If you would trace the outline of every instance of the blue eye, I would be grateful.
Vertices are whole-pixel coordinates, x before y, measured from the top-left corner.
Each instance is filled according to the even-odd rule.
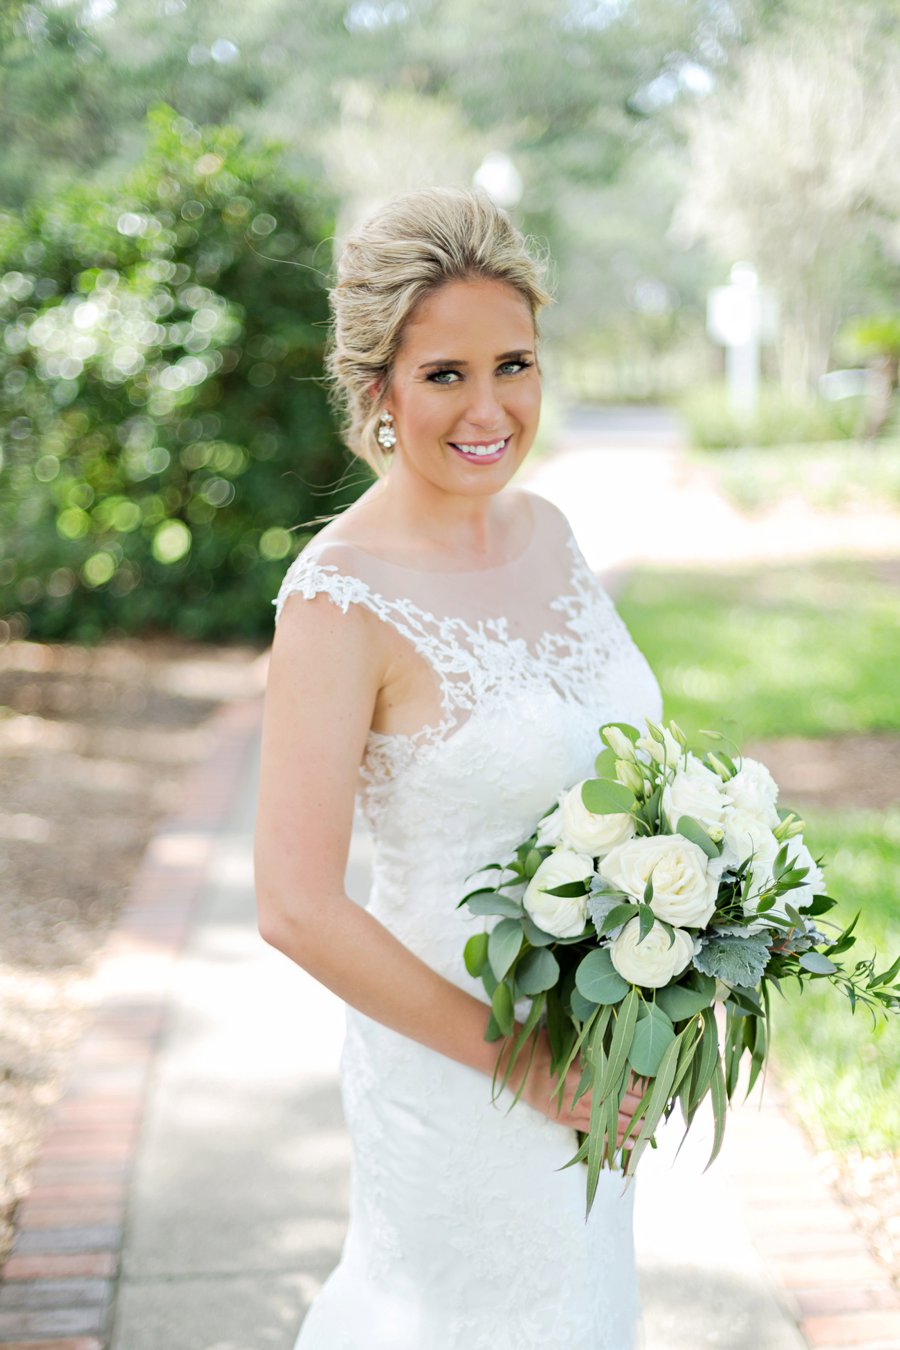
[[[446,369],[433,372],[427,377],[429,381],[437,384],[448,385],[456,382],[460,377],[458,372],[451,369]],[[441,378],[448,376],[453,378],[447,379]]]
[[[513,360],[502,364],[498,369],[502,371],[511,371],[515,374],[531,367],[532,363],[524,360]]]

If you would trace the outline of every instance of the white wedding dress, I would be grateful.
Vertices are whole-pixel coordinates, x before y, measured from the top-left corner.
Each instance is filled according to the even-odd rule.
[[[601,722],[661,717],[658,684],[556,508],[529,492],[534,528],[526,553],[502,566],[468,572],[431,573],[389,563],[349,544],[317,536],[290,567],[276,602],[324,593],[343,611],[360,604],[401,633],[433,672],[436,717],[410,735],[369,734],[357,803],[374,836],[374,872],[368,910],[434,969],[487,1004],[487,994],[465,969],[462,948],[470,934],[497,923],[455,908],[476,869],[508,857],[562,790],[591,773]],[[489,1078],[384,1027],[348,1006],[341,1069],[342,1100],[352,1143],[351,1212],[343,1255],[307,1314],[294,1350],[632,1350],[639,1314],[632,1231],[633,1184],[624,1194],[621,1176],[604,1171],[589,1221],[585,1223],[585,1167],[558,1170],[578,1147],[575,1132],[519,1101],[508,1114],[510,1090],[493,1106]]]

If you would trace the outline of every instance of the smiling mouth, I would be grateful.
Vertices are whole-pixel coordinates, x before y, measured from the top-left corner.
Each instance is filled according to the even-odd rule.
[[[502,456],[511,440],[511,436],[489,442],[477,443],[450,443],[452,448],[465,459],[474,462],[495,462]]]

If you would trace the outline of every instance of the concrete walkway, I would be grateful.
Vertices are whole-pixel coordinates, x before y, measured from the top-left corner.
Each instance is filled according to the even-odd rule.
[[[338,999],[258,939],[251,882],[251,833],[255,784],[253,765],[245,774],[237,806],[209,860],[209,877],[191,938],[174,983],[169,1024],[150,1090],[131,1189],[111,1349],[125,1350],[290,1350],[304,1309],[339,1256],[346,1221],[348,1150],[336,1080],[344,1017]],[[741,1213],[727,1157],[702,1178],[708,1139],[698,1139],[673,1171],[669,1163],[677,1139],[667,1139],[640,1176],[636,1208],[641,1277],[646,1313],[645,1350],[800,1350],[806,1343],[758,1256]],[[367,887],[368,841],[355,838],[347,890],[359,898]]]

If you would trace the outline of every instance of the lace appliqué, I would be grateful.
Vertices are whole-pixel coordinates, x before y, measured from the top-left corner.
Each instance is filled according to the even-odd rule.
[[[440,618],[406,598],[389,599],[373,590],[366,582],[331,565],[318,562],[312,553],[301,554],[289,569],[275,602],[277,619],[288,596],[297,592],[308,599],[323,592],[345,613],[353,602],[360,604],[402,634],[435,671],[444,717],[411,733],[369,733],[360,772],[359,807],[372,828],[381,817],[390,785],[414,762],[420,761],[460,729],[468,714],[497,696],[506,698],[518,690],[552,686],[566,699],[581,702],[597,694],[611,665],[635,651],[628,631],[570,535],[566,541],[570,553],[569,592],[550,601],[549,608],[564,617],[561,631],[545,630],[532,649],[524,638],[510,636],[507,617],[485,618],[473,624],[456,617]]]

